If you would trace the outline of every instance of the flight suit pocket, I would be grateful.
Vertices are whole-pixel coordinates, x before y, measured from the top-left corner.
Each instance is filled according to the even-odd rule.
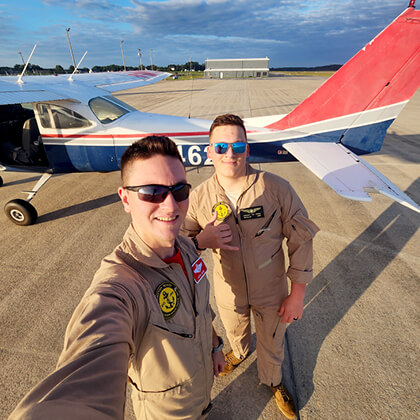
[[[138,381],[135,380],[139,390],[145,392],[162,392],[176,387],[190,380],[196,373],[202,358],[198,341],[191,334],[181,332],[173,327],[172,325],[170,329],[162,325],[156,325],[150,324],[144,336],[137,357],[137,363],[141,368],[139,374],[140,376]]]
[[[203,412],[210,403],[210,395],[209,390],[212,383],[206,384],[202,377],[202,373],[198,371],[193,377],[183,383],[171,388],[159,392],[141,391],[132,394],[133,406],[137,418],[143,418],[153,420],[158,420],[170,418],[173,419],[204,419]]]
[[[311,240],[319,230],[317,225],[302,214],[296,214],[290,221],[286,223],[284,228],[286,235],[289,239],[296,235],[305,242]]]
[[[186,325],[174,322],[173,320],[165,321],[160,314],[152,313],[150,317],[150,325],[161,330],[166,332],[177,336],[186,338],[190,338],[194,337],[194,331],[189,329]]]
[[[267,213],[267,218],[260,225],[254,236],[251,240],[252,248],[252,258],[254,258],[255,266],[260,270],[270,265],[273,260],[284,255],[281,251],[282,247],[283,234],[282,231],[282,224],[275,208],[271,208]]]

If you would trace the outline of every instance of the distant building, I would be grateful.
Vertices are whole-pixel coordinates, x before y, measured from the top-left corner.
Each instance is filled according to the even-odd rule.
[[[232,78],[267,77],[269,73],[269,58],[256,58],[234,59],[206,59],[204,75],[205,78]]]

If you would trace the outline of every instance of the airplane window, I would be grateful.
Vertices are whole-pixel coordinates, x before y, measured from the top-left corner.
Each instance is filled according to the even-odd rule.
[[[111,98],[113,102],[103,97],[97,97],[89,100],[89,105],[92,111],[99,120],[104,124],[110,123],[114,121],[124,115],[130,112],[127,108],[129,107],[124,104],[124,108],[116,103],[115,98]]]
[[[41,125],[46,128],[70,129],[77,128],[87,127],[91,125],[91,122],[76,112],[66,108],[57,105],[49,104],[38,104],[38,113],[39,111]]]

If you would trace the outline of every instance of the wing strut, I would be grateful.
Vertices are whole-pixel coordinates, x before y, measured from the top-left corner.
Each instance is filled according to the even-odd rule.
[[[73,76],[77,71],[80,65],[87,53],[87,49],[84,54],[75,68],[73,72],[69,77],[68,79],[69,81],[73,81]]]
[[[22,80],[22,78],[25,72],[33,54],[37,46],[37,44],[35,44],[29,57],[24,67],[24,68],[17,81],[17,83],[21,84],[25,83]]]

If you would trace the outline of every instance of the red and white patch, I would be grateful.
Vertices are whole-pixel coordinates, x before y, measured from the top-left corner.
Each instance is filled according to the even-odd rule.
[[[199,257],[192,265],[192,269],[195,283],[198,284],[207,272],[207,268],[202,257]]]

